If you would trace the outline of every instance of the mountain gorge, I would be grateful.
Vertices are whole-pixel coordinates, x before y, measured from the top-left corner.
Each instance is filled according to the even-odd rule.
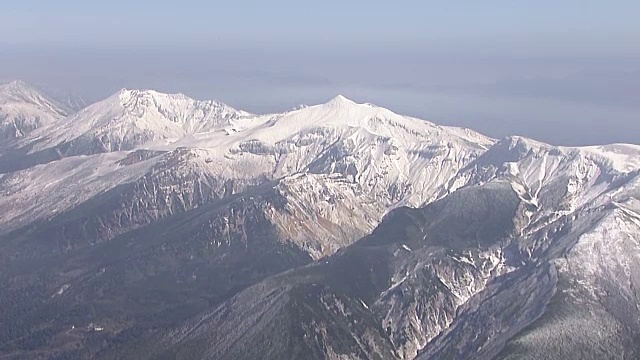
[[[441,126],[338,96],[328,102],[278,114],[254,115],[215,101],[197,101],[180,94],[164,94],[149,90],[125,90],[76,112],[58,106],[22,82],[0,87],[3,143],[0,147],[0,320],[0,355],[6,358],[81,359],[175,359],[516,359],[527,358],[636,359],[640,350],[640,146],[623,144],[577,148],[558,147],[515,136],[496,141],[469,129]]]

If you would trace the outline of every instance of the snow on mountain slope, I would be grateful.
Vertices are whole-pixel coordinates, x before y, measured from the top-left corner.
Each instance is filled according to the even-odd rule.
[[[415,207],[428,203],[462,186],[484,183],[496,177],[507,177],[514,188],[530,206],[530,232],[590,201],[638,164],[638,147],[627,145],[581,148],[554,147],[519,137],[508,138],[495,144],[493,140],[468,129],[438,126],[430,122],[403,116],[370,104],[358,104],[342,96],[338,96],[323,104],[305,107],[281,114],[254,116],[212,101],[198,102],[180,94],[163,94],[149,90],[123,90],[118,93],[64,120],[61,129],[44,129],[35,136],[44,138],[33,149],[41,149],[54,144],[58,152],[65,151],[67,155],[99,153],[125,149],[146,148],[168,152],[162,158],[169,159],[186,147],[189,156],[179,156],[174,168],[167,169],[166,177],[177,179],[193,169],[196,177],[214,179],[221,184],[232,180],[254,185],[262,181],[279,181],[278,189],[292,211],[270,215],[287,240],[292,241],[316,258],[329,254],[372,230],[389,210],[404,205]],[[174,193],[190,191],[177,185]],[[150,193],[143,196],[158,196]]]
[[[629,354],[637,353],[637,348],[625,346],[639,331],[638,323],[625,320],[637,317],[638,301],[637,285],[640,253],[637,245],[640,234],[638,208],[638,191],[640,187],[640,147],[633,145],[614,145],[578,148],[555,147],[523,138],[513,137],[501,141],[470,165],[452,182],[449,190],[497,181],[508,181],[523,203],[520,233],[515,241],[503,251],[511,256],[510,264],[518,271],[495,277],[492,284],[481,290],[476,298],[462,305],[449,327],[427,345],[420,359],[458,358],[464,359],[532,359],[547,357],[551,359],[578,358],[600,359],[623,352]],[[519,284],[520,292],[500,290],[510,283]],[[478,335],[478,327],[485,329],[484,335]],[[599,344],[597,351],[593,347],[594,342]]]
[[[262,177],[274,180],[282,179],[280,188],[292,211],[282,214],[274,214],[273,219],[282,228],[283,236],[307,251],[315,258],[332,253],[340,247],[348,244],[370,231],[390,209],[400,206],[417,206],[434,200],[439,189],[461,169],[492,145],[493,140],[466,129],[440,127],[430,122],[398,115],[386,109],[367,104],[357,104],[339,95],[325,104],[306,107],[286,113],[231,120],[228,126],[205,133],[198,133],[170,145],[149,147],[164,150],[177,147],[189,147],[202,158],[215,177],[231,179],[253,179]]]
[[[109,98],[89,106],[67,118],[56,127],[44,129],[38,133],[37,137],[44,140],[37,143],[33,150],[41,150],[51,147],[57,147],[65,150],[68,155],[128,150],[153,142],[168,143],[178,140],[189,134],[211,130],[217,127],[228,124],[230,120],[249,115],[215,101],[197,101],[189,98],[182,94],[165,94],[150,90],[128,90],[124,89]]]
[[[0,233],[5,233],[36,221],[45,220],[76,206],[103,192],[113,188],[120,184],[133,181],[142,176],[159,159],[155,158],[138,162],[127,164],[126,160],[131,158],[131,154],[124,152],[114,152],[87,157],[70,157],[54,162],[7,174],[0,174]]]
[[[250,329],[258,347],[271,350],[269,345],[283,338],[297,345],[278,348],[279,354],[264,358],[292,358],[291,349],[303,348],[312,359],[339,359],[329,350],[338,348],[342,358],[365,359],[378,358],[374,347],[341,346],[340,339],[373,339],[362,334],[384,333],[383,338],[375,342],[392,344],[392,354],[382,358],[411,359],[424,344],[424,339],[415,338],[416,333],[427,334],[435,333],[447,325],[455,315],[456,306],[482,288],[492,272],[501,272],[501,257],[491,252],[479,252],[476,243],[467,239],[467,234],[472,234],[487,247],[497,248],[513,230],[512,216],[521,201],[506,182],[467,189],[420,209],[401,208],[392,212],[373,233],[334,255],[307,267],[280,274],[244,291],[219,307],[206,312],[168,334],[161,346],[169,346],[182,355],[188,346],[193,350],[189,357],[196,359],[253,358],[236,354],[229,350],[245,339],[244,331],[235,334],[227,329]],[[295,299],[293,309],[283,314],[270,314],[268,322],[259,321],[272,306],[262,304],[261,300],[273,294],[293,295],[299,292],[306,295]],[[332,297],[342,299],[336,306],[330,301],[317,301],[311,294],[318,292],[323,298]],[[276,333],[269,324],[283,324]],[[297,309],[303,309],[311,315],[302,316]],[[344,325],[346,319],[354,325]],[[457,286],[464,282],[464,289]]]
[[[369,345],[382,344],[400,358],[492,358],[504,347],[513,350],[561,347],[568,338],[598,341],[598,330],[615,346],[639,332],[636,316],[639,283],[637,245],[640,220],[640,146],[620,144],[577,148],[557,147],[516,136],[497,141],[467,129],[440,126],[368,104],[359,104],[339,96],[325,103],[279,114],[251,115],[214,102],[199,102],[180,95],[170,95],[149,91],[125,90],[72,116],[60,120],[60,124],[40,127],[20,140],[35,152],[49,152],[53,155],[0,175],[0,227],[3,233],[14,230],[2,249],[21,249],[19,256],[0,251],[4,259],[42,264],[62,253],[76,277],[62,277],[51,271],[43,302],[72,280],[71,290],[100,302],[126,298],[137,289],[155,289],[160,282],[176,305],[185,300],[171,291],[188,288],[196,302],[204,292],[188,282],[198,280],[213,286],[226,283],[218,298],[191,308],[199,311],[275,272],[332,254],[309,268],[281,275],[300,283],[299,292],[291,293],[291,307],[270,313],[281,332],[301,333],[287,325],[288,318],[302,314],[310,320],[307,330],[321,329],[319,355],[349,333],[350,325],[336,331],[331,326],[350,312],[361,331],[351,338],[363,345],[375,329],[376,341],[361,348],[361,355],[376,354]],[[239,297],[249,316],[231,319],[230,328],[249,324],[265,311],[250,292]],[[130,289],[118,290],[122,273],[113,274],[103,248],[128,259],[119,270],[129,273]],[[584,324],[592,309],[604,325],[592,334],[576,332],[574,324]],[[244,349],[236,336],[213,323],[207,327],[237,351]],[[564,309],[579,310],[569,322],[558,321],[554,308],[559,296]],[[69,313],[77,314],[84,304],[67,292],[54,301],[76,300]],[[102,336],[115,336],[129,325],[113,321]],[[263,329],[253,327],[251,339],[272,340]],[[85,274],[100,291],[82,292]],[[75,264],[78,257],[88,264],[98,259],[99,269]],[[562,341],[549,341],[555,329],[559,329]],[[168,303],[162,297],[153,295],[163,309]],[[123,291],[110,298],[102,290]],[[616,289],[623,289],[621,297],[612,296]],[[363,242],[351,243],[372,232]],[[168,307],[173,317],[182,314]],[[108,322],[109,313],[98,314]]]
[[[278,115],[270,115],[233,121],[222,131],[196,135],[172,145],[201,148],[208,152],[208,161],[216,163],[229,177],[264,174],[269,177],[278,178],[302,172],[308,173],[339,174],[362,185],[366,191],[386,192],[389,199],[386,205],[397,204],[417,205],[433,197],[435,189],[444,183],[463,166],[491,146],[493,140],[468,130],[441,127],[425,121],[398,115],[386,109],[367,104],[357,104],[339,95],[325,104],[308,107]],[[407,193],[412,193],[414,197],[406,198]]]
[[[252,321],[269,308],[256,305],[262,297],[251,292],[259,288],[261,294],[282,291],[282,286],[318,288],[324,293],[347,295],[350,316],[356,316],[352,306],[376,316],[392,343],[398,357],[404,359],[492,359],[496,357],[512,359],[548,357],[554,359],[572,358],[577,353],[581,359],[613,358],[614,353],[630,359],[637,358],[638,311],[640,282],[638,240],[640,221],[638,197],[640,169],[631,162],[624,166],[608,151],[588,149],[561,149],[522,138],[510,138],[500,143],[461,172],[462,178],[476,180],[421,209],[397,209],[370,235],[334,255],[307,267],[273,277],[236,297],[231,303],[239,299],[252,314],[247,316],[227,311],[226,303],[214,310],[212,314],[227,314],[224,318],[197,317],[199,322],[180,329],[185,336],[177,339],[170,333],[171,340],[201,348],[190,356],[207,360],[211,342],[194,340],[212,335],[232,344],[243,338],[220,330],[232,324],[233,328],[251,325],[255,338],[270,339],[273,333]],[[316,303],[306,297],[295,303],[317,315],[333,307],[328,303]],[[325,322],[311,320],[310,329],[319,324],[329,324],[322,332],[329,334],[342,332],[337,317]],[[278,331],[278,337],[299,333],[305,318]],[[284,323],[287,315],[274,317],[269,323]],[[633,154],[634,146],[624,146],[626,155]],[[532,197],[539,190],[540,198]]]
[[[636,359],[640,353],[640,345],[637,341],[640,330],[640,291],[640,226],[639,201],[640,177],[636,170],[591,202],[533,232],[525,232],[505,250],[515,271],[494,277],[489,285],[459,309],[450,326],[428,344],[418,359],[422,360],[447,358],[466,359],[532,359],[547,358],[553,360],[572,358],[589,359]]]
[[[589,230],[579,235],[577,242],[565,256],[554,261],[560,280],[556,300],[553,307],[528,331],[514,339],[501,358],[511,359],[535,359],[552,353],[555,359],[578,357],[584,359],[597,359],[621,357],[631,359],[640,357],[640,344],[636,343],[640,331],[640,290],[640,216],[638,212],[638,199],[633,199],[635,211],[620,207],[611,211]]]
[[[268,181],[278,181],[277,189],[291,211],[269,214],[282,233],[282,238],[292,242],[316,258],[332,253],[371,231],[390,209],[403,205],[416,206],[435,200],[439,189],[467,164],[475,159],[493,144],[493,140],[469,130],[438,126],[422,120],[402,116],[369,104],[357,104],[339,95],[326,103],[281,114],[256,116],[234,110],[215,102],[196,102],[182,95],[169,95],[148,91],[124,90],[108,99],[88,107],[65,120],[60,129],[44,129],[33,137],[42,136],[42,141],[35,144],[34,151],[54,143],[54,155],[92,154],[134,148],[165,152],[158,161],[169,164],[162,176],[172,182],[170,193],[163,194],[172,198],[194,191],[188,187],[198,183],[213,194],[199,194],[201,200],[218,197],[224,184],[236,184],[236,191],[243,191],[243,186]],[[38,173],[58,174],[57,168],[78,160],[67,160],[60,164],[54,161],[4,176],[40,179],[37,182],[54,182],[60,179],[41,180]],[[124,208],[138,207],[131,202],[151,204],[159,195],[154,187],[137,186],[135,198],[125,200]],[[11,212],[6,219],[49,216],[56,212],[41,205],[31,211],[26,207]],[[178,209],[167,203],[157,206],[170,206],[173,210],[154,208],[157,214],[139,215],[148,220],[132,222],[141,225],[160,214],[169,215]],[[152,173],[134,173],[126,181],[132,183],[146,184]],[[82,163],[97,164],[107,156],[92,155]],[[24,188],[12,196],[28,196],[36,190]],[[179,207],[185,210],[200,203],[199,200]],[[68,200],[70,208],[86,200],[78,198],[78,203]],[[123,182],[115,175],[113,186]],[[119,216],[135,216],[128,212]],[[99,215],[111,219],[114,215]],[[6,197],[8,204],[14,198]],[[192,180],[180,183],[183,178]]]
[[[501,141],[464,169],[447,186],[445,191],[450,193],[462,186],[483,183],[495,178],[506,178],[529,206],[530,226],[525,231],[533,232],[565,215],[570,214],[582,207],[595,201],[604,201],[602,195],[615,189],[626,179],[640,171],[640,146],[630,145],[616,145],[575,148],[556,147],[519,137],[511,137]]]
[[[36,129],[52,124],[56,123],[62,119],[67,113],[63,106],[59,105],[53,100],[21,81],[14,81],[6,84],[0,85],[0,140],[5,141],[23,137]]]
[[[580,148],[586,153],[605,162],[605,166],[617,172],[626,172],[631,171],[640,167],[640,145],[624,144],[611,144],[613,145],[595,146],[589,146]]]

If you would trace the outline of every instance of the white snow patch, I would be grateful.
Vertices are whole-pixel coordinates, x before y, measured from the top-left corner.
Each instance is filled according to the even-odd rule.
[[[369,309],[369,306],[361,299],[359,299],[359,300],[363,307],[366,307],[364,308]]]

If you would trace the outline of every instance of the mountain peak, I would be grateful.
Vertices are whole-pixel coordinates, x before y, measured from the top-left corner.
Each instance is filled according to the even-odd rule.
[[[211,131],[230,124],[231,121],[249,115],[247,113],[236,110],[222,103],[214,101],[200,101],[192,99],[181,93],[169,94],[145,89],[141,90],[123,88],[109,97],[85,108],[68,118],[54,131],[48,135],[48,139],[41,146],[53,146],[77,140],[82,137],[95,139],[100,147],[76,146],[70,154],[91,154],[95,152],[129,150],[141,145],[154,142],[167,143],[198,133]]]
[[[27,83],[20,79],[14,79],[14,80],[4,83],[3,85],[8,87],[9,86],[28,86]]]
[[[132,98],[152,97],[161,96],[176,96],[180,95],[182,97],[186,97],[181,94],[166,94],[158,92],[154,90],[144,89],[130,89],[122,88],[117,94],[120,98],[125,101]]]
[[[130,109],[144,109],[153,108],[181,112],[188,108],[217,108],[223,111],[233,112],[239,115],[247,115],[248,113],[239,111],[221,102],[214,100],[196,100],[182,93],[166,93],[148,89],[128,89],[124,88],[110,98],[115,99],[123,106]]]
[[[13,80],[13,81],[0,85],[0,94],[10,98],[18,101],[22,101],[34,103],[39,103],[43,101],[43,99],[49,102],[54,102],[54,100],[48,98],[40,89],[33,86],[21,80]]]
[[[55,100],[46,95],[37,88],[32,86],[21,80],[15,80],[0,86],[0,102],[7,103],[24,103],[36,106],[47,111],[53,112],[64,117],[68,113],[66,109]]]
[[[40,127],[57,122],[60,118],[67,115],[67,110],[56,101],[43,94],[37,89],[20,80],[13,81],[0,85],[0,139],[11,138],[20,138]]]
[[[2,93],[16,95],[23,95],[26,93],[30,93],[37,92],[35,89],[23,81],[21,80],[13,80],[13,81],[0,85],[0,90]]]
[[[531,149],[544,148],[548,148],[551,146],[533,139],[516,135],[506,137],[498,142],[503,144],[510,149],[518,148],[523,151],[527,151]]]
[[[16,79],[6,84],[9,88],[9,86],[14,87],[28,86],[25,82],[19,79]]]
[[[326,103],[326,105],[337,106],[344,106],[357,105],[357,103],[349,99],[342,95],[337,95]]]

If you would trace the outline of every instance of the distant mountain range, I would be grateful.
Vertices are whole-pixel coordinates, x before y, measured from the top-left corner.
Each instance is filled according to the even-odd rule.
[[[640,359],[640,146],[627,144],[574,148],[558,147],[516,136],[497,140],[467,129],[439,125],[338,96],[325,103],[278,114],[254,115],[215,101],[198,101],[181,94],[164,94],[149,90],[122,90],[103,101],[81,108],[48,96],[21,81],[0,85],[0,357],[13,359]]]

